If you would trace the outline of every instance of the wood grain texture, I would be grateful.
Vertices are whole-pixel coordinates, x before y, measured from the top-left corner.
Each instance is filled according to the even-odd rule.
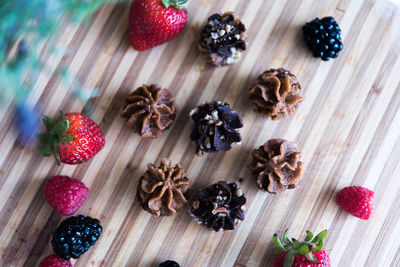
[[[138,52],[130,48],[127,36],[128,5],[124,3],[105,6],[95,14],[88,25],[64,25],[58,42],[60,47],[71,47],[69,55],[43,55],[55,70],[62,63],[67,65],[88,88],[100,88],[99,96],[93,100],[93,119],[98,122],[106,136],[106,146],[94,159],[78,166],[56,166],[52,159],[41,158],[35,150],[24,149],[17,144],[15,133],[9,129],[13,119],[11,106],[3,107],[0,116],[0,266],[36,266],[42,258],[52,253],[49,241],[56,226],[63,218],[46,205],[42,192],[43,184],[49,176],[60,174],[82,179],[91,191],[79,213],[99,218],[105,230],[97,244],[76,262],[73,266],[156,266],[166,259],[173,259],[185,266],[271,266],[275,253],[271,238],[274,232],[282,233],[287,227],[292,236],[302,236],[306,229],[317,231],[328,229],[327,247],[334,266],[368,266],[395,267],[400,265],[400,7],[384,0],[332,0],[328,1],[298,0],[192,0],[188,5],[190,21],[184,32],[171,42],[148,51]],[[135,200],[137,182],[149,162],[157,162],[164,157],[169,157],[173,163],[180,162],[193,182],[192,192],[219,180],[243,181],[240,185],[248,199],[246,219],[235,232],[214,233],[196,224],[185,210],[170,218],[155,218],[143,211]],[[246,166],[251,160],[250,151],[272,137],[280,137],[296,142],[303,153],[304,171],[300,188],[273,195],[258,190]],[[143,140],[124,126],[124,120],[118,116],[126,95],[143,83],[158,83],[167,88],[176,96],[178,111],[173,127],[156,140]],[[241,115],[244,122],[242,144],[228,152],[197,157],[189,138],[191,123],[188,112],[203,101],[224,100]],[[208,65],[196,49],[197,27],[212,13],[230,10],[240,16],[248,28],[249,48],[241,62],[231,67],[215,68]],[[294,115],[275,122],[256,115],[248,104],[247,91],[259,73],[271,67],[284,67],[296,74],[304,89],[305,100]],[[301,27],[307,20],[333,14],[343,30],[344,49],[338,58],[329,62],[314,59],[301,41]],[[83,106],[60,82],[59,77],[50,72],[40,74],[29,100],[42,106],[44,114],[56,114],[60,108],[66,112],[83,110]],[[340,210],[333,199],[339,188],[352,184],[365,186],[376,191],[375,210],[370,221],[362,221]]]

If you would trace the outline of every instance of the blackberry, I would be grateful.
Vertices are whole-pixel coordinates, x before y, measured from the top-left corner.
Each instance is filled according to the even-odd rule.
[[[166,261],[160,264],[159,267],[180,267],[180,266],[177,262],[169,260],[167,261]]]
[[[66,219],[60,224],[54,233],[51,241],[54,252],[64,259],[69,260],[71,257],[75,259],[79,258],[82,255],[89,249],[89,247],[95,244],[103,230],[98,219],[94,219],[90,217],[80,216],[73,216]]]
[[[303,37],[307,46],[312,53],[314,57],[320,57],[322,60],[327,61],[338,56],[339,52],[343,49],[341,34],[341,30],[333,17],[329,16],[321,19],[317,18],[310,22],[306,23],[303,27]]]

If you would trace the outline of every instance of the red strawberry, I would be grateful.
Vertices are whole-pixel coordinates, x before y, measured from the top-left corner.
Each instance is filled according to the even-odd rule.
[[[75,213],[81,207],[87,196],[90,190],[85,186],[85,184],[78,180],[67,176],[52,176],[46,183],[44,189],[44,193],[46,201],[58,212],[64,216],[69,216]]]
[[[328,255],[325,250],[322,250],[323,244],[323,239],[327,236],[327,231],[325,230],[321,232],[315,237],[313,235],[310,231],[307,231],[307,235],[305,239],[301,242],[293,238],[290,241],[287,235],[287,229],[283,236],[283,243],[277,236],[277,234],[274,234],[273,239],[275,245],[283,251],[274,259],[273,267],[330,267],[330,259]]]
[[[326,267],[331,266],[329,257],[325,250],[323,250],[316,252],[312,252],[313,255],[316,260],[322,264],[317,263],[313,263],[308,260],[306,256],[299,255],[295,255],[294,258],[293,264],[290,266],[297,267],[302,267],[300,266],[309,267],[321,267],[325,266]],[[284,252],[283,252],[276,257],[274,262],[273,267],[283,267],[284,265],[284,261],[288,253]]]
[[[61,111],[59,117],[56,122],[45,115],[43,121],[49,133],[38,135],[39,142],[45,147],[40,147],[41,153],[46,156],[54,155],[58,164],[61,162],[69,164],[79,164],[88,160],[98,153],[103,147],[105,143],[104,137],[102,132],[96,123],[86,116],[79,113],[69,113],[64,115]]]
[[[336,197],[336,201],[339,206],[346,211],[355,216],[364,220],[368,220],[369,219],[373,209],[373,202],[375,194],[374,192],[366,188],[359,186],[350,186],[342,189],[337,193]]]
[[[70,261],[69,260],[65,260],[54,254],[47,257],[40,263],[39,267],[72,267],[72,265]]]
[[[145,50],[162,44],[174,38],[182,32],[187,22],[187,12],[181,7],[189,0],[133,0],[130,8],[129,21],[129,35],[132,46],[138,50]]]

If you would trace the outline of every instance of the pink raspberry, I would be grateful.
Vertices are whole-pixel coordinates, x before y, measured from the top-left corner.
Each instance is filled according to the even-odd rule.
[[[46,201],[58,212],[64,216],[69,216],[77,212],[84,202],[89,191],[85,184],[78,180],[67,176],[52,176],[46,183],[44,189],[44,193]]]
[[[373,208],[374,192],[366,188],[359,186],[350,186],[342,189],[337,193],[336,197],[336,201],[339,206],[346,211],[355,216],[364,220],[368,220],[372,213]]]

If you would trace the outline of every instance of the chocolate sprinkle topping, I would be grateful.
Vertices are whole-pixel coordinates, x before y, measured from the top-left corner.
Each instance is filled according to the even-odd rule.
[[[230,150],[233,144],[241,142],[241,136],[237,129],[243,126],[242,122],[239,116],[236,112],[230,110],[229,104],[218,101],[219,102],[207,103],[201,105],[196,109],[192,110],[191,115],[194,125],[190,136],[191,140],[195,142],[196,146],[196,152],[200,157],[205,152],[213,152]]]
[[[246,29],[244,24],[235,16],[229,12],[230,13],[219,14],[215,14],[209,17],[207,22],[201,30],[201,38],[199,46],[200,50],[206,54],[210,62],[216,66],[227,65],[238,62],[241,58],[241,51],[246,50],[246,41],[247,37],[245,34]]]
[[[242,222],[245,218],[244,211],[245,209],[246,199],[241,190],[237,188],[237,184],[223,181],[219,182],[199,191],[198,195],[192,206],[191,212],[193,216],[199,224],[202,224],[217,231],[228,230],[235,230],[240,219]]]

